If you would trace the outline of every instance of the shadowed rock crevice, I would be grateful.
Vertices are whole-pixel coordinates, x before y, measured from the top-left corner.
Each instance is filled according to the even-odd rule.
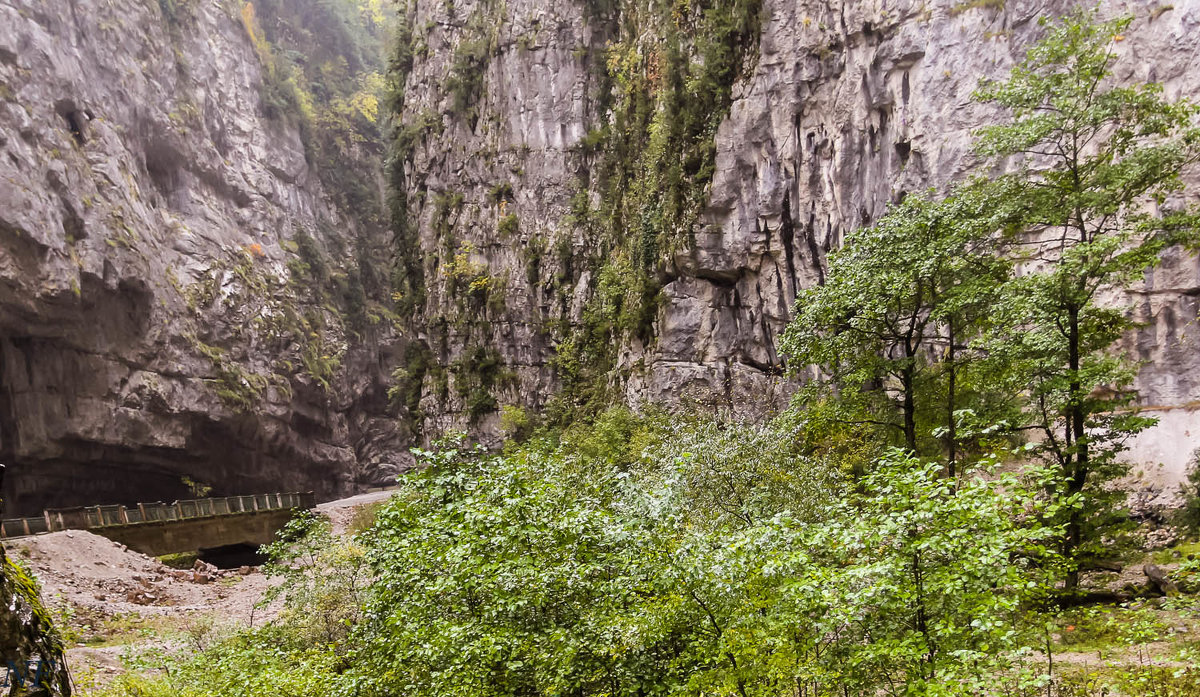
[[[76,107],[72,100],[60,100],[56,106],[56,111],[62,119],[68,131],[77,146],[82,146],[86,144],[87,140],[88,123],[91,119],[89,115]]]

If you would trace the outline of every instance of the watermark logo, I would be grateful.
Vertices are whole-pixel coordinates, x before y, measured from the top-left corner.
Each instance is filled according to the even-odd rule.
[[[7,690],[12,690],[16,688],[34,688],[47,684],[54,666],[50,661],[44,661],[39,657],[35,656],[26,661],[20,662],[9,660],[0,679],[0,689]]]

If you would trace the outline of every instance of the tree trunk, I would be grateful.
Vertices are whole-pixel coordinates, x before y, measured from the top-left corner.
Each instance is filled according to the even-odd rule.
[[[922,665],[922,677],[929,680],[933,679],[935,675],[935,660],[936,650],[929,634],[927,613],[924,598],[923,577],[920,553],[918,551],[913,553],[911,568],[914,582],[915,596],[914,616],[915,627],[920,634],[925,644],[926,652],[921,661]]]
[[[955,346],[955,335],[953,319],[948,322],[948,343],[947,362],[949,367],[947,405],[947,468],[948,476],[952,479],[956,477],[956,421],[955,417],[956,405],[956,379]]]
[[[916,436],[914,382],[913,369],[911,362],[902,370],[903,408],[905,447],[908,452],[916,455]]]
[[[1068,343],[1070,381],[1069,386],[1068,426],[1074,441],[1074,456],[1069,459],[1069,470],[1064,473],[1068,478],[1068,496],[1080,493],[1085,485],[1089,469],[1088,446],[1085,428],[1087,416],[1080,377],[1080,342],[1079,307],[1071,306],[1068,311],[1069,320]],[[1082,512],[1078,509],[1072,509],[1068,521],[1066,533],[1066,553],[1069,558],[1074,554],[1082,542]],[[1066,589],[1073,589],[1078,586],[1079,572],[1073,568],[1066,577]]]

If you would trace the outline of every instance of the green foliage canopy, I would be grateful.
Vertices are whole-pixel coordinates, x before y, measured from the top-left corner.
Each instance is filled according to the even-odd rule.
[[[811,419],[873,426],[878,440],[902,445],[912,452],[938,452],[941,445],[927,436],[937,424],[946,428],[945,450],[954,454],[961,411],[972,406],[982,408],[991,389],[971,342],[979,335],[998,292],[1011,273],[1011,264],[1001,253],[993,234],[1010,208],[1008,193],[978,182],[941,201],[927,195],[910,195],[874,225],[849,233],[842,248],[830,254],[826,284],[802,291],[796,302],[797,315],[786,330],[780,347],[794,366],[814,366],[817,371],[798,398],[805,409],[827,400],[833,408],[810,410]]]
[[[1100,539],[1115,504],[1109,484],[1128,470],[1117,458],[1128,438],[1154,422],[1125,410],[1137,396],[1130,388],[1138,366],[1112,347],[1135,323],[1129,305],[1103,296],[1107,291],[1124,289],[1139,281],[1172,244],[1200,247],[1200,212],[1183,206],[1175,196],[1182,188],[1181,173],[1200,158],[1200,132],[1196,125],[1197,106],[1185,99],[1168,101],[1160,84],[1113,85],[1114,41],[1131,24],[1131,17],[1098,22],[1094,12],[1078,11],[1047,27],[1047,36],[1032,47],[1007,80],[983,82],[975,97],[1008,109],[1012,120],[978,131],[980,153],[1009,161],[1016,169],[995,181],[1019,207],[1009,224],[1025,272],[1009,283],[994,309],[995,320],[988,350],[1027,386],[1027,417],[1042,433],[1038,450],[1060,468],[1067,495],[1083,493],[1082,507],[1068,513],[1064,548],[1082,559],[1105,553]]]

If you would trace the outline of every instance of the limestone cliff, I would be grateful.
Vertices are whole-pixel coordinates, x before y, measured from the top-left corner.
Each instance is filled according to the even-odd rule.
[[[377,300],[388,291],[361,269],[385,243],[379,176],[380,150],[363,136],[332,154],[308,115],[295,109],[297,71],[280,60],[288,35],[304,27],[285,23],[287,4],[161,0],[5,0],[0,3],[0,460],[9,466],[4,494],[9,515],[36,514],[42,506],[181,498],[210,487],[214,493],[312,489],[325,496],[389,476],[405,435],[386,412],[392,331]],[[309,44],[309,55],[323,50],[355,80],[368,72],[343,46]],[[328,184],[353,178],[330,169],[335,155],[369,173],[357,191]]]
[[[420,410],[440,429],[473,421],[487,426],[495,404],[540,404],[561,388],[569,389],[590,358],[579,344],[592,339],[606,389],[632,400],[691,401],[755,412],[784,403],[789,390],[775,346],[798,289],[821,282],[825,255],[851,229],[874,220],[903,193],[944,185],[977,167],[970,130],[998,116],[969,98],[981,77],[1001,77],[1041,30],[1037,19],[1065,12],[1073,4],[1056,0],[779,0],[691,3],[683,10],[668,3],[492,1],[417,2],[407,5],[411,54],[398,61],[405,79],[398,147],[407,239],[420,246],[412,261],[422,286],[414,332],[428,345],[434,369],[416,361]],[[1190,408],[1200,398],[1195,331],[1200,273],[1196,258],[1175,254],[1135,294],[1148,325],[1129,344],[1146,363],[1139,383],[1144,404],[1164,409],[1166,429],[1143,437],[1137,456],[1169,461],[1177,474],[1200,434]],[[1118,44],[1118,79],[1161,81],[1170,96],[1194,94],[1200,84],[1198,2],[1150,3],[1108,0],[1102,14],[1133,12],[1137,21]],[[730,101],[704,105],[718,117],[709,170],[694,138],[669,139],[697,116],[688,112],[691,85],[703,83],[722,54],[712,49],[712,16],[737,18],[741,12],[757,12],[750,45],[729,72]],[[653,206],[678,208],[683,241],[645,235]],[[670,187],[671,166],[704,185],[700,193]],[[637,302],[648,316],[612,329]],[[615,155],[635,162],[634,172],[610,166]],[[483,380],[472,368],[485,356],[493,366]],[[673,159],[652,153],[665,142],[681,154]],[[646,103],[629,105],[637,79]],[[465,79],[471,69],[483,72],[475,84]],[[656,249],[648,264],[639,246]]]
[[[775,346],[798,289],[821,282],[826,252],[904,193],[949,182],[974,169],[970,130],[996,116],[968,98],[981,76],[1000,76],[1039,32],[1038,17],[1065,11],[1066,0],[710,0],[688,3],[605,0],[408,0],[400,5],[384,106],[379,2],[291,0],[0,0],[0,460],[10,465],[5,494],[15,515],[43,505],[179,497],[209,486],[217,493],[304,488],[326,495],[385,479],[401,464],[407,444],[458,427],[495,435],[506,405],[548,410],[551,418],[611,400],[684,402],[756,413],[784,404],[791,389]],[[1140,383],[1145,404],[1163,410],[1165,428],[1140,442],[1140,456],[1181,466],[1198,431],[1192,405],[1200,399],[1194,331],[1200,268],[1192,257],[1174,256],[1136,294],[1147,325],[1129,344],[1147,362]],[[1106,0],[1103,13],[1134,11],[1138,20],[1119,46],[1121,78],[1162,81],[1171,96],[1196,92],[1200,0],[1163,4]],[[390,110],[396,123],[389,160],[377,132]],[[376,26],[365,46],[359,21]],[[332,6],[364,13],[324,16]]]

